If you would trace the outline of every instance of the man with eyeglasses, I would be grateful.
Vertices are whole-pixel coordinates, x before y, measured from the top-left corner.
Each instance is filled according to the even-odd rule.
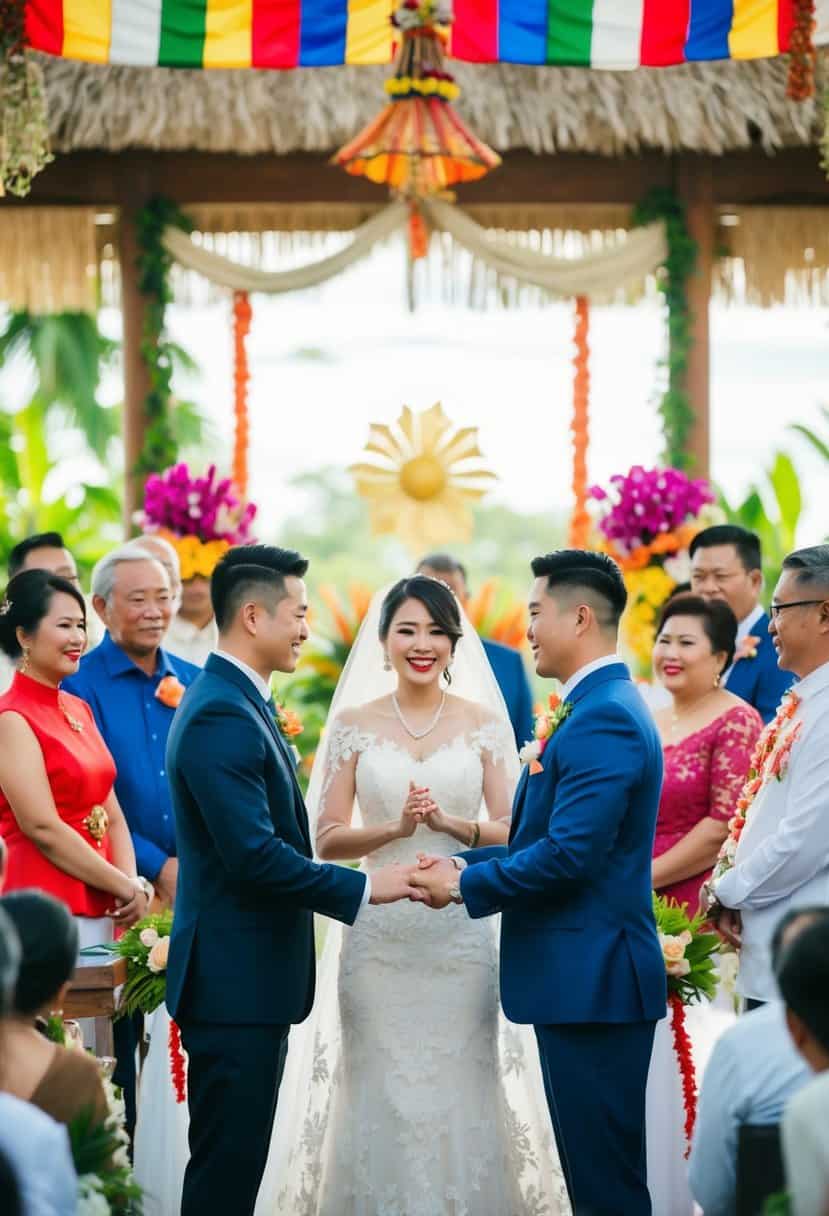
[[[750,799],[731,868],[712,883],[715,902],[709,913],[724,937],[741,948],[738,987],[749,1009],[775,998],[775,984],[769,952],[775,923],[789,910],[807,905],[829,904],[829,543],[795,551],[786,557],[771,603],[771,635],[781,666],[794,672],[798,678],[766,742],[770,752],[760,771],[759,787],[745,792]]]
[[[763,581],[760,539],[747,529],[732,525],[718,525],[705,529],[696,535],[690,546],[692,591],[705,598],[723,600],[730,606],[738,621],[736,656],[730,667],[723,673],[722,682],[730,692],[752,705],[767,724],[773,718],[782,697],[794,681],[793,673],[781,668],[769,632],[769,619],[760,602]]]
[[[67,579],[80,589],[80,582],[74,557],[66,547],[62,535],[56,531],[30,535],[11,549],[8,560],[8,580],[26,569],[41,569]],[[90,649],[101,640],[102,630],[96,623],[95,614],[87,607],[87,649]],[[0,654],[0,694],[10,686],[14,672],[14,665],[4,656]]]

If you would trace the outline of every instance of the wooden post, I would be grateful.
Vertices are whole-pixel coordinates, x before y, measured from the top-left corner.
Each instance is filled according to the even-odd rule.
[[[118,991],[128,977],[126,959],[116,958],[99,965],[77,967],[73,975],[71,985],[64,1001],[63,1013],[66,1018],[93,1018],[95,1025],[95,1055],[101,1057],[111,1057],[113,1053],[112,1019],[117,1009]]]
[[[710,474],[710,347],[709,332],[716,217],[713,199],[713,177],[711,161],[707,156],[681,154],[678,159],[677,192],[685,204],[688,228],[699,249],[696,268],[689,281],[687,293],[691,322],[692,346],[690,352],[687,379],[687,391],[695,416],[688,443],[688,449],[693,461],[691,471],[695,476],[708,478]]]
[[[136,192],[138,197],[122,204],[120,210],[118,251],[121,283],[121,300],[123,323],[123,346],[124,392],[123,423],[125,466],[124,506],[123,519],[126,538],[134,533],[133,516],[142,503],[144,477],[134,471],[143,447],[146,430],[145,401],[149,388],[148,370],[141,355],[141,347],[145,308],[145,301],[139,290],[139,278],[137,264],[139,253],[136,222],[138,213],[147,199]]]

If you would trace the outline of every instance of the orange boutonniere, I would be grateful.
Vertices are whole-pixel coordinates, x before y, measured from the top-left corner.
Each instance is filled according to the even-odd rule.
[[[167,675],[160,680],[154,695],[162,704],[173,709],[177,708],[183,697],[186,688],[174,675]]]
[[[735,654],[734,662],[744,659],[753,659],[757,657],[758,649],[761,642],[761,638],[753,635],[748,635],[740,642]]]
[[[276,719],[279,730],[286,738],[293,738],[302,733],[304,729],[303,723],[296,712],[287,708],[280,703],[276,703]]]
[[[548,710],[544,711],[538,706],[534,726],[534,739],[526,743],[519,752],[521,762],[529,765],[530,774],[534,775],[544,770],[539,760],[549,740],[561,724],[569,715],[572,709],[571,702],[563,702],[557,694],[551,693],[548,699]]]

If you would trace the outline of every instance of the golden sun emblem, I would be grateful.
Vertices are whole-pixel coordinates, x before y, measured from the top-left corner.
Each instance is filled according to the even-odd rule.
[[[478,430],[474,427],[455,429],[438,402],[429,409],[415,414],[407,405],[393,427],[372,422],[364,453],[381,457],[380,462],[355,464],[348,470],[354,475],[357,492],[369,501],[372,530],[376,534],[396,534],[415,555],[450,541],[471,539],[473,524],[469,503],[481,498],[496,475],[480,466],[470,467],[470,463],[483,457],[478,445]]]

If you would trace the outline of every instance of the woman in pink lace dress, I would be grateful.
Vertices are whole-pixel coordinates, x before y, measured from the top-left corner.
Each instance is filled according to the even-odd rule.
[[[750,757],[764,723],[755,709],[720,686],[721,676],[733,660],[738,622],[724,601],[708,601],[693,595],[679,595],[670,600],[663,610],[653,655],[654,673],[672,697],[672,704],[655,714],[664,749],[665,771],[654,846],[653,886],[660,893],[687,905],[691,916],[698,911],[700,886],[710,874],[747,773]]]

